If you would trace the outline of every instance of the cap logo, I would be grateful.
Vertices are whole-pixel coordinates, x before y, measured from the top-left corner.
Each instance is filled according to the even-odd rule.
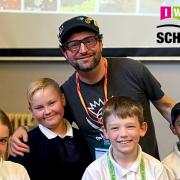
[[[61,40],[61,38],[60,37],[64,29],[64,26],[62,24],[59,28],[59,36],[58,37],[60,42]]]
[[[79,20],[83,21],[87,24],[91,24],[91,23],[96,26],[98,27],[97,21],[93,19],[90,17],[79,17]]]

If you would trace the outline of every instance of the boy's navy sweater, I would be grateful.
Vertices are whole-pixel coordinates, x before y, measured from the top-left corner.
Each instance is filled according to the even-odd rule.
[[[26,153],[23,157],[19,156],[15,157],[11,156],[10,155],[9,160],[20,163],[20,164],[24,165],[28,172],[32,180],[45,179],[43,180],[50,179],[54,180],[57,179],[59,180],[64,179],[68,180],[74,178],[72,179],[80,180],[86,167],[92,162],[92,159],[87,145],[83,138],[78,129],[73,128],[73,137],[66,136],[65,138],[61,138],[58,136],[52,139],[48,139],[40,130],[39,127],[37,127],[29,132],[28,133],[28,143],[27,143],[30,147],[30,153]]]

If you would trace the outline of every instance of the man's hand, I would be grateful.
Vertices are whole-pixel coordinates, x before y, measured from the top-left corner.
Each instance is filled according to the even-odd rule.
[[[22,140],[25,142],[29,141],[28,140],[28,135],[24,127],[20,127],[16,129],[12,136],[10,140],[10,154],[15,157],[18,155],[23,156],[24,156],[24,153],[30,152],[29,146],[23,143]]]

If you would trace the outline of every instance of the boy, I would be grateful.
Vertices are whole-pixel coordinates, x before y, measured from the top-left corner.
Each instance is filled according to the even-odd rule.
[[[174,150],[166,157],[164,158],[162,162],[165,166],[167,168],[167,172],[168,172],[173,175],[174,179],[180,179],[180,102],[173,107],[173,108],[171,112],[171,116],[172,122],[170,126],[171,129],[175,136],[176,134],[179,140],[174,146]]]
[[[87,146],[78,129],[73,128],[70,124],[64,117],[64,107],[66,102],[64,96],[61,92],[58,83],[51,79],[47,78],[42,78],[31,83],[28,88],[27,93],[27,97],[29,105],[29,109],[38,123],[38,127],[28,132],[29,137],[27,143],[30,147],[30,152],[25,154],[23,157],[19,156],[15,157],[10,156],[9,159],[22,164],[25,166],[30,176],[31,180],[44,179],[63,179],[64,177],[68,180],[72,178],[77,179],[81,179],[83,173],[85,169],[89,164],[92,160]]]
[[[103,119],[104,131],[105,137],[109,139],[111,143],[111,145],[108,152],[92,163],[88,166],[83,176],[82,180],[97,180],[101,179],[106,180],[118,179],[125,180],[135,179],[148,180],[168,180],[167,174],[163,166],[160,161],[149,155],[143,152],[139,144],[140,137],[144,137],[147,130],[147,124],[143,118],[143,110],[142,106],[135,101],[127,97],[111,97],[105,105],[103,111]]]

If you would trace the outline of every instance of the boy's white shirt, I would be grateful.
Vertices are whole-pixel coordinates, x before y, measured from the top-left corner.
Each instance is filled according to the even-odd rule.
[[[48,139],[52,139],[58,136],[61,136],[59,137],[64,138],[66,136],[74,137],[73,136],[73,132],[72,127],[68,120],[64,119],[63,119],[66,124],[67,128],[67,130],[64,136],[62,137],[62,136],[58,135],[49,129],[44,126],[40,124],[38,124],[39,127],[41,131]]]
[[[125,180],[141,180],[140,165],[142,155],[144,159],[145,168],[145,172],[146,180],[169,180],[167,173],[164,167],[160,161],[149,155],[143,152],[140,146],[139,147],[138,157],[129,169],[125,169],[118,165],[112,157],[111,151],[112,153],[112,147],[111,145],[108,151],[110,158],[115,170],[116,179]],[[86,169],[83,175],[82,180],[111,180],[107,161],[107,154],[104,154],[89,165]]]
[[[29,176],[25,168],[20,164],[14,162],[8,161],[4,161],[1,157],[0,159],[0,180],[30,180]]]
[[[180,151],[178,149],[177,143],[174,145],[173,150],[173,151],[165,157],[162,161],[162,162],[166,168],[168,173],[171,176],[169,177],[174,176],[174,179],[176,180],[180,180]]]

